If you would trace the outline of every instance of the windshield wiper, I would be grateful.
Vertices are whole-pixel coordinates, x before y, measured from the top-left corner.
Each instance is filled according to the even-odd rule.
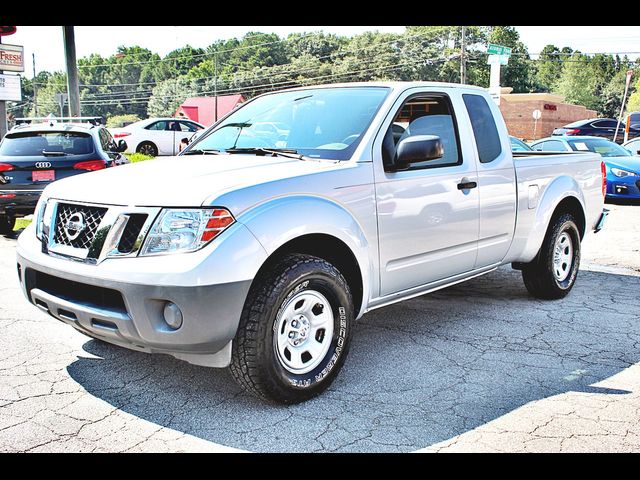
[[[235,154],[250,153],[267,155],[269,154],[273,156],[280,156],[288,158],[293,158],[301,160],[308,160],[304,155],[298,153],[296,149],[276,148],[252,147],[247,147],[245,148],[232,148],[224,150],[226,153]]]
[[[68,153],[56,151],[42,151],[42,155],[47,156],[66,156],[67,154]]]
[[[191,149],[181,154],[185,156],[188,155],[204,155],[209,154],[216,155],[220,154],[220,151],[215,149]]]

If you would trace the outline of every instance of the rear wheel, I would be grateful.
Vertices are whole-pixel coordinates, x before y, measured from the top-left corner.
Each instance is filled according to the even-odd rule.
[[[151,142],[146,141],[139,144],[136,151],[139,153],[150,156],[154,157],[158,156],[158,150],[156,145]]]
[[[257,396],[288,404],[301,402],[316,396],[328,387],[341,369],[347,354],[353,318],[353,302],[349,288],[343,276],[334,266],[322,259],[308,255],[294,254],[283,258],[261,278],[256,281],[247,298],[236,337],[233,342],[230,370],[237,382],[245,389]]]
[[[0,234],[5,235],[11,234],[15,225],[15,219],[14,217],[4,216],[0,216]]]
[[[575,283],[579,267],[580,257],[580,234],[573,215],[567,213],[553,219],[537,256],[532,262],[524,266],[522,270],[523,279],[527,289],[533,296],[543,299],[560,299],[567,295]]]

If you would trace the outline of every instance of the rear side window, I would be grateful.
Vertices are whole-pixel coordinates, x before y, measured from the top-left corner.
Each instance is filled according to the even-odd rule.
[[[0,147],[0,155],[7,156],[42,156],[44,152],[50,152],[63,153],[73,155],[80,155],[92,153],[94,151],[92,138],[89,134],[78,132],[20,132],[6,135]]]
[[[464,94],[463,99],[471,121],[477,147],[480,163],[489,163],[496,159],[502,151],[500,139],[494,119],[491,110],[484,97],[478,95]]]

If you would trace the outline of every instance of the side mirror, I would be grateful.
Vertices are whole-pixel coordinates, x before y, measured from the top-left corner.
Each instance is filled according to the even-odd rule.
[[[126,151],[128,147],[128,146],[125,140],[121,139],[120,139],[117,144],[117,146],[116,150],[118,153],[122,153]]]
[[[414,163],[423,162],[442,158],[444,154],[444,147],[440,137],[431,135],[416,135],[405,138],[398,143],[394,163],[395,170],[404,170],[410,167]]]

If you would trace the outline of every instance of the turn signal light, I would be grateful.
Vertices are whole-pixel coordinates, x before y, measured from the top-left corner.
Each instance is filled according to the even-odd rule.
[[[93,171],[100,170],[105,168],[105,161],[101,160],[91,160],[87,161],[84,161],[76,163],[73,168],[81,170]]]
[[[4,163],[0,163],[0,172],[10,171],[14,169],[14,166],[9,164]]]
[[[204,242],[208,242],[214,238],[234,222],[234,219],[230,212],[224,209],[214,209],[210,217],[207,222],[205,229],[202,234],[201,240]]]
[[[607,185],[606,178],[606,166],[604,161],[601,161],[601,165],[602,185],[602,196],[606,196]]]
[[[127,132],[119,132],[121,133],[116,133],[112,136],[116,139],[126,137],[131,135],[131,133]]]

